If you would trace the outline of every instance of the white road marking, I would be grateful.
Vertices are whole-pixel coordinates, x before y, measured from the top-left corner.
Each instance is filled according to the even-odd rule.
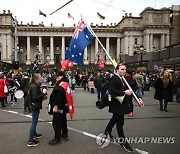
[[[97,139],[96,138],[99,136],[90,133],[79,130],[74,128],[68,127],[68,129],[82,134],[89,137]],[[8,110],[1,110],[9,113],[15,114],[26,117],[31,118],[33,117],[31,115],[27,115],[19,113],[14,111]],[[141,150],[136,148],[135,151],[139,153],[140,154],[151,154],[149,152]],[[42,119],[41,119],[37,119],[40,121],[46,121]],[[111,143],[116,144],[118,143],[111,142]],[[51,122],[47,122],[51,124],[53,123]]]
[[[12,111],[8,110],[10,111],[6,111],[8,112],[11,113],[18,114],[18,112]],[[7,110],[3,110],[5,111]]]

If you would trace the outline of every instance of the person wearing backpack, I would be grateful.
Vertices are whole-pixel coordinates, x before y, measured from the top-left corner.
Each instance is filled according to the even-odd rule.
[[[62,84],[65,83],[65,84],[68,83],[69,85],[69,81],[68,79],[65,75],[64,72],[60,71],[59,71],[57,75],[55,87],[53,89],[52,94],[51,92],[48,108],[48,113],[51,115],[53,115],[52,125],[55,133],[55,135],[53,139],[49,141],[49,145],[56,145],[60,143],[61,139],[61,137],[67,141],[68,140],[68,136],[67,119],[66,114],[69,112],[67,99],[66,97],[66,93],[65,89],[64,89]]]
[[[109,103],[109,112],[113,114],[105,130],[105,134],[108,134],[111,140],[113,137],[111,133],[114,126],[116,123],[116,126],[119,138],[120,138],[121,143],[118,143],[128,152],[134,152],[134,149],[126,142],[123,128],[124,122],[124,115],[129,113],[131,111],[129,105],[130,107],[130,101],[132,101],[133,100],[129,98],[133,96],[132,95],[133,91],[128,89],[122,78],[122,76],[125,76],[126,72],[126,66],[122,64],[120,64],[115,68],[115,72],[114,74],[110,80],[108,89],[111,96],[111,100]],[[117,96],[125,96],[122,102],[120,103],[117,98]],[[145,106],[141,98],[140,100],[139,98],[141,106]]]

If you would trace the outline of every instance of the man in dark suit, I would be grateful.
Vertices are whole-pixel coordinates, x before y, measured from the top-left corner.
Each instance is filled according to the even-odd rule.
[[[128,143],[126,142],[124,133],[123,129],[124,121],[124,115],[129,113],[131,111],[130,108],[130,104],[132,100],[130,97],[132,97],[132,95],[133,91],[128,89],[124,82],[122,78],[122,76],[125,76],[126,70],[126,66],[121,64],[120,64],[116,67],[115,71],[116,71],[112,78],[110,79],[109,88],[109,92],[111,96],[111,100],[109,103],[109,112],[112,113],[113,113],[113,115],[108,124],[105,130],[105,134],[106,133],[111,137],[109,138],[113,138],[112,134],[111,136],[112,129],[114,126],[116,124],[118,135],[121,142],[120,145],[128,152],[134,152],[134,151]],[[119,96],[125,96],[121,104],[117,98]],[[142,99],[140,97],[140,102],[141,106],[144,106]]]

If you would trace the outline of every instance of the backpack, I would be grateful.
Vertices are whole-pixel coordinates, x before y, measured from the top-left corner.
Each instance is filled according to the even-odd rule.
[[[100,100],[96,102],[96,107],[99,109],[103,109],[105,107],[109,106],[109,97],[108,99],[109,93],[108,89],[109,85],[109,81],[106,81],[106,82],[102,84],[101,93],[101,99]]]

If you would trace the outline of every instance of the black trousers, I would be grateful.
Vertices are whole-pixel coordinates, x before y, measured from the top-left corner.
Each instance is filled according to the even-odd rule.
[[[110,135],[112,131],[112,129],[116,123],[117,132],[119,137],[125,138],[123,129],[124,121],[124,115],[120,115],[114,114],[113,115],[108,124],[105,130],[106,133],[107,131]]]
[[[60,139],[61,137],[61,130],[63,134],[66,134],[68,132],[67,125],[67,119],[66,114],[59,114],[61,113],[53,115],[53,118],[52,125],[55,132],[55,139]]]

